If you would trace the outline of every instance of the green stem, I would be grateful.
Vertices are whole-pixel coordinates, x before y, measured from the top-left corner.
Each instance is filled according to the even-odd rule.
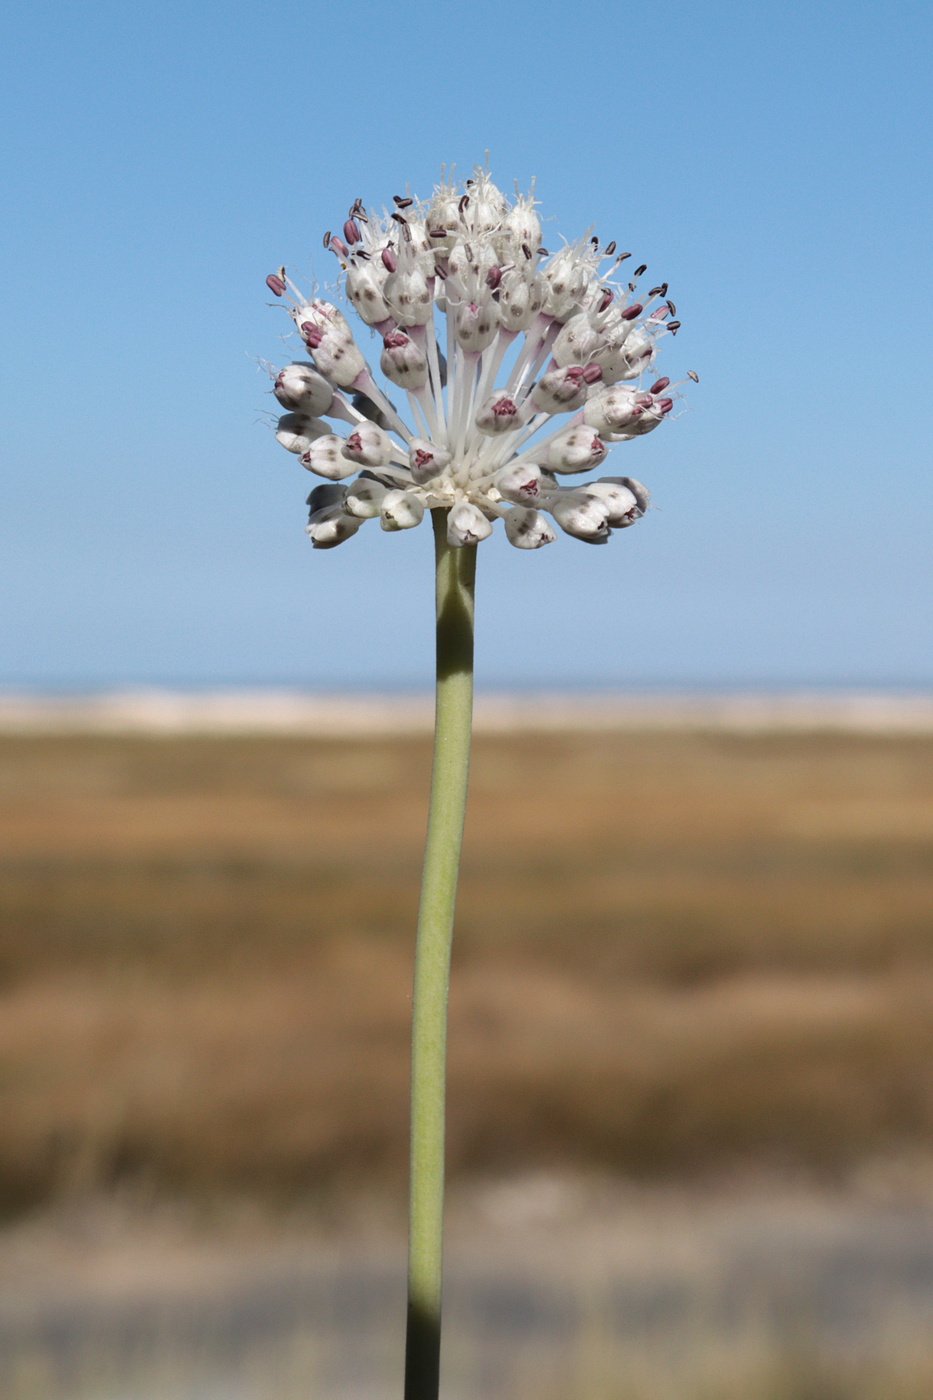
[[[473,625],[476,546],[453,548],[446,542],[447,510],[432,511],[435,541],[437,628],[437,670],[434,757],[415,958],[412,1024],[408,1303],[404,1400],[438,1400],[441,1311],[447,1007],[451,942],[466,800],[472,716],[473,672]]]

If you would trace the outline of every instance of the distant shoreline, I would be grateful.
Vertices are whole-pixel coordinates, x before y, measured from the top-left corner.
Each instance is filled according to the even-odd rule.
[[[433,702],[430,694],[376,695],[309,692],[296,688],[221,689],[193,692],[152,687],[110,691],[78,696],[0,692],[0,735],[106,734],[173,735],[213,734],[218,735],[265,734],[336,738],[427,733],[432,726]],[[933,733],[933,693],[872,690],[799,691],[609,693],[531,692],[487,692],[477,695],[475,713],[476,732],[487,734],[587,730],[762,732],[822,732],[925,735]]]

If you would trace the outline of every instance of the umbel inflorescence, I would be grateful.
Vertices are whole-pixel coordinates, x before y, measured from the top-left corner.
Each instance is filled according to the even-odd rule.
[[[383,376],[407,395],[413,426],[406,423],[375,381],[344,314],[328,300],[306,299],[282,269],[266,278],[270,289],[285,301],[310,358],[274,371],[274,394],[287,413],[278,420],[277,438],[309,470],[327,480],[310,492],[308,533],[317,548],[331,548],[355,534],[368,517],[391,531],[414,527],[432,507],[448,508],[448,542],[458,547],[486,539],[500,516],[511,544],[534,549],[556,538],[547,514],[569,535],[595,544],[644,515],[647,489],[630,476],[606,476],[580,483],[580,475],[603,467],[609,446],[654,430],[673,408],[675,386],[653,368],[659,340],[679,327],[666,282],[641,292],[646,267],[637,267],[627,282],[620,270],[630,254],[588,235],[551,253],[545,247],[532,193],[509,202],[480,167],[461,188],[443,179],[426,204],[401,195],[381,218],[356,200],[338,236],[327,233],[323,242],[340,260],[347,298],[363,322],[381,339],[380,366]],[[336,434],[325,416],[349,425],[345,435]]]

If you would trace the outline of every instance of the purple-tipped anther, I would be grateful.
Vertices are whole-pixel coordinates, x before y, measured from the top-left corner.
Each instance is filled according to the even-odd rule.
[[[309,348],[314,349],[318,348],[321,344],[323,340],[323,333],[321,329],[309,321],[301,322],[299,329],[305,342]]]
[[[354,219],[350,218],[345,223],[343,227],[344,238],[347,244],[352,245],[362,240],[358,224]]]
[[[393,273],[397,270],[397,261],[393,250],[389,247],[384,247],[381,252],[381,261],[388,272]]]
[[[584,368],[582,376],[583,381],[588,384],[593,384],[599,382],[603,377],[603,371],[600,365],[594,362],[589,364]]]
[[[603,289],[599,302],[596,309],[599,314],[604,311],[609,307],[613,300],[613,292],[609,287]]]
[[[670,383],[669,377],[662,377],[655,382],[651,387],[649,392],[653,395],[660,394],[663,390],[667,388]]]
[[[265,279],[267,287],[277,296],[281,297],[286,292],[286,284],[282,278],[276,274],[270,274]]]
[[[665,398],[660,400],[657,405],[663,415],[671,411],[674,401],[672,398]]]
[[[502,273],[499,266],[493,265],[487,272],[485,280],[488,287],[493,290],[497,289],[501,281]]]
[[[347,258],[349,251],[343,240],[334,235],[330,240],[330,249],[343,258]]]
[[[643,306],[639,303],[634,303],[621,312],[621,319],[628,321],[636,319],[643,311]]]

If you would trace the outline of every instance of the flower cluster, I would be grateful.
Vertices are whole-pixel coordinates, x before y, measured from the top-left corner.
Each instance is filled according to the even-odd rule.
[[[461,188],[443,180],[427,204],[399,195],[381,219],[356,200],[338,236],[328,232],[323,242],[340,260],[347,298],[362,321],[381,338],[380,370],[407,397],[414,427],[406,423],[376,382],[344,316],[330,301],[305,298],[282,269],[266,278],[269,289],[284,300],[310,358],[274,371],[274,394],[284,409],[275,437],[309,470],[327,480],[311,492],[308,532],[316,548],[330,548],[355,534],[366,519],[378,517],[386,531],[415,527],[431,507],[448,508],[448,540],[459,547],[488,537],[498,516],[512,545],[534,549],[556,538],[546,514],[569,535],[596,544],[642,516],[649,492],[630,476],[606,476],[578,484],[579,475],[602,467],[610,445],[653,431],[673,408],[675,387],[653,370],[659,339],[680,326],[665,282],[641,293],[644,265],[623,283],[618,270],[631,255],[588,235],[549,254],[531,194],[508,201],[481,168]],[[335,432],[327,417],[349,425],[344,436]]]

